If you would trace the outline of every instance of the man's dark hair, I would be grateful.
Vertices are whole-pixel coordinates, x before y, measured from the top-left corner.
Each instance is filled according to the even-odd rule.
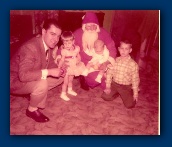
[[[55,19],[48,19],[44,21],[43,27],[45,30],[49,29],[51,25],[53,25],[60,29],[62,29],[61,25],[59,21]]]

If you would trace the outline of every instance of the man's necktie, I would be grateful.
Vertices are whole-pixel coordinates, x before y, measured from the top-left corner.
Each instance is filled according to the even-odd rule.
[[[46,59],[48,62],[48,54],[49,50],[50,49],[46,50]]]

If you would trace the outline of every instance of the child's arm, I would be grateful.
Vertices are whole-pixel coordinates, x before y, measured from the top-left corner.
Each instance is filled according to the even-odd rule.
[[[56,65],[57,64],[58,66],[58,63],[61,59],[61,55],[57,55],[54,61]]]
[[[131,76],[132,74],[132,85],[133,93],[133,97],[137,102],[138,98],[138,90],[140,81],[139,74],[139,68],[137,64],[136,63],[135,68],[134,66]]]
[[[61,58],[58,65],[58,68],[62,68],[63,62],[64,64],[65,57],[65,53],[63,49],[61,51]]]
[[[106,82],[105,80],[106,84],[106,89],[103,91],[107,94],[110,94],[111,90],[111,84],[113,76],[113,69],[111,69],[109,68],[106,73]]]
[[[76,56],[77,60],[76,64],[79,64],[81,61],[81,57],[79,51],[80,53],[80,47],[78,46],[76,46],[77,52],[78,52]]]
[[[61,67],[62,69],[62,64],[63,66],[65,56],[62,56],[62,57],[58,65],[59,70]]]
[[[94,48],[93,50],[91,50],[87,48],[83,51],[88,55],[91,56],[93,56],[94,52]]]
[[[108,61],[110,62],[109,66],[110,64],[113,68],[115,65],[115,59],[109,56]],[[108,66],[108,65],[107,64],[107,66]]]
[[[107,48],[106,49],[106,45],[104,48],[103,57],[100,61],[99,59],[99,64],[101,64],[107,61],[108,61],[109,56],[109,52]]]
[[[77,55],[77,63],[81,62],[81,57],[79,53]]]
[[[105,48],[104,52],[104,56],[102,60],[99,61],[100,65],[99,63],[99,70],[106,70],[107,69],[107,65],[111,63],[109,60],[109,58],[112,58],[109,56],[109,52],[107,48]]]

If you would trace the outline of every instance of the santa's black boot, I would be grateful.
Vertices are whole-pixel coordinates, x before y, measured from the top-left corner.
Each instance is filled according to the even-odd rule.
[[[89,87],[86,81],[84,76],[79,76],[80,83],[80,87],[85,90],[88,91],[89,89]]]

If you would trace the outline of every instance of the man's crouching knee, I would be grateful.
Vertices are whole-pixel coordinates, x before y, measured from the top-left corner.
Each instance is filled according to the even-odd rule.
[[[34,95],[38,95],[44,93],[48,91],[48,84],[47,80],[43,80],[45,79],[41,80],[37,81],[38,82],[34,85],[34,89],[32,93]]]

